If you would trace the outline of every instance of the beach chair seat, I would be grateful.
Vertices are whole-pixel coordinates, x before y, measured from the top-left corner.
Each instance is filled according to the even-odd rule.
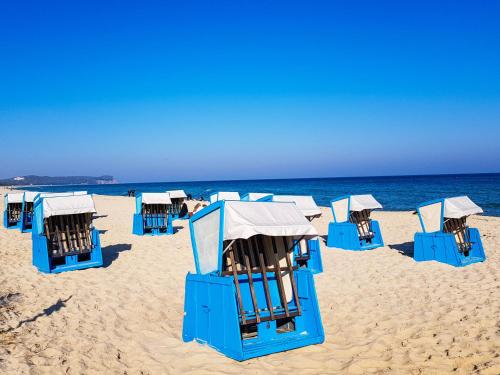
[[[486,260],[486,257],[479,232],[476,228],[469,228],[466,221],[468,216],[483,213],[482,209],[466,196],[440,199],[421,204],[417,209],[423,232],[415,233],[414,244],[414,260],[419,261],[434,260],[457,267],[461,267]]]
[[[233,359],[242,360],[304,346],[323,342],[324,336],[315,290],[313,276],[310,270],[298,267],[294,262],[294,250],[297,241],[317,236],[317,232],[292,203],[222,201],[211,204],[195,214],[190,220],[190,226],[196,270],[195,274],[187,273],[186,282],[183,333],[184,342],[194,340],[205,343]]]
[[[85,268],[102,266],[103,262],[99,236],[99,232],[92,225],[93,215],[96,211],[92,197],[86,194],[76,192],[74,193],[56,193],[50,194],[46,193],[38,194],[34,200],[34,212],[32,224],[32,239],[33,263],[42,273],[57,273]]]
[[[4,195],[4,214],[3,221],[5,229],[16,229],[20,228],[21,224],[21,219],[23,207],[22,208],[23,197],[23,193],[9,193]]]
[[[169,194],[165,192],[166,193],[141,193],[136,195],[136,211],[133,218],[133,234],[140,235],[168,235],[173,234],[173,230],[171,208],[171,200]]]
[[[368,250],[377,248],[383,246],[383,240],[379,224],[376,220],[371,219],[370,215],[373,210],[382,208],[382,205],[371,195],[353,195],[340,197],[332,200],[331,203],[332,212],[334,221],[329,224],[327,243],[327,247],[334,247],[349,250]]]

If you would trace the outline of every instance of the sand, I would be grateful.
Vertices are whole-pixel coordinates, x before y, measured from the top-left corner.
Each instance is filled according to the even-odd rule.
[[[171,373],[216,374],[332,373],[347,374],[383,373],[398,374],[500,374],[500,237],[498,233],[500,217],[471,217],[470,224],[480,229],[488,261],[460,269],[435,262],[416,263],[411,257],[413,233],[419,229],[418,218],[410,212],[380,212],[373,214],[380,222],[387,246],[373,251],[353,252],[321,247],[325,273],[315,277],[317,291],[326,338],[325,343],[238,363],[205,346],[195,343],[184,343],[181,339],[185,274],[194,268],[187,221],[176,221],[177,232],[174,236],[140,237],[131,234],[134,199],[123,197],[95,196],[98,217],[94,223],[100,229],[105,263],[105,267],[52,275],[38,273],[31,263],[31,235],[0,228],[0,374],[158,374]],[[332,213],[324,207],[322,217],[313,222],[323,237]]]

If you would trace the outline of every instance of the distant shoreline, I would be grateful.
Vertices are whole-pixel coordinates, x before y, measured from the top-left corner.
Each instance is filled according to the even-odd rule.
[[[33,184],[29,185],[3,185],[3,187],[25,188],[28,187],[51,187],[74,186],[90,186],[123,185],[152,184],[168,184],[172,183],[176,184],[187,183],[213,183],[244,182],[277,181],[315,180],[337,180],[350,179],[364,179],[371,178],[375,179],[392,178],[415,178],[438,177],[446,177],[483,176],[499,176],[500,172],[489,172],[485,173],[456,173],[434,174],[384,175],[356,176],[319,177],[298,177],[276,178],[245,179],[211,180],[170,181],[159,181],[137,182],[132,181],[126,182],[118,182],[95,184],[84,183],[80,184],[49,184],[37,185]]]

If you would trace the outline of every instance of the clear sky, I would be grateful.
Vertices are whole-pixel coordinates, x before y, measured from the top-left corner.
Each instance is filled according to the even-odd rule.
[[[0,178],[28,174],[51,175],[89,175],[112,174],[121,181],[161,181],[480,172],[500,172],[500,1],[237,1],[105,1],[3,1],[0,6]]]

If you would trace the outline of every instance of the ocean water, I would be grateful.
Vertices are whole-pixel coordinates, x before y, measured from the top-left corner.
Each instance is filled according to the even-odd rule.
[[[500,173],[498,174],[473,174],[449,175],[371,177],[347,178],[320,178],[298,179],[258,180],[183,182],[148,183],[129,183],[109,185],[78,185],[31,187],[25,189],[55,192],[75,190],[86,190],[90,193],[109,195],[127,195],[128,189],[134,189],[138,192],[159,192],[167,190],[183,189],[195,198],[203,197],[207,200],[210,193],[218,191],[237,191],[241,194],[248,192],[268,192],[278,194],[312,195],[316,201],[318,205],[327,206],[332,198],[348,194],[373,194],[378,201],[383,205],[385,210],[414,210],[419,203],[438,198],[462,195],[467,195],[483,209],[486,215],[500,216]]]

